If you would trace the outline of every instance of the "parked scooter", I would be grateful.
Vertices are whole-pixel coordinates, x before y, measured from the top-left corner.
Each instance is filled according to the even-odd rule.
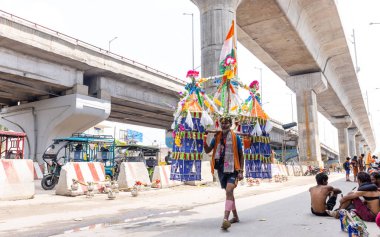
[[[308,166],[308,170],[306,170],[306,173],[305,171],[304,176],[306,176],[310,175],[310,176],[318,174],[320,172],[320,168],[318,167],[316,167]]]
[[[41,181],[41,185],[44,190],[52,190],[58,182],[60,174],[61,169],[63,165],[63,162],[60,162],[61,160],[63,161],[64,157],[61,157],[61,158],[57,160],[56,158],[46,160],[44,157],[43,159],[47,164],[48,169],[49,173],[45,175]]]

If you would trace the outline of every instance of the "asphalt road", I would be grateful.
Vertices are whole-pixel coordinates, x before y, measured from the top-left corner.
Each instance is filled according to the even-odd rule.
[[[341,232],[339,220],[328,217],[315,217],[310,212],[310,200],[308,190],[315,182],[314,177],[293,177],[286,183],[264,183],[255,187],[239,186],[236,191],[237,205],[241,221],[235,224],[226,232],[220,229],[224,207],[224,193],[216,183],[203,187],[182,186],[161,190],[153,190],[141,192],[138,197],[131,197],[130,193],[120,193],[118,198],[112,201],[106,200],[105,195],[100,194],[91,199],[83,197],[62,197],[54,195],[52,191],[46,193],[38,189],[35,199],[0,203],[0,236],[9,236],[12,232],[12,237],[75,236],[168,236],[182,237],[187,236],[222,236],[227,234],[235,236],[338,236],[347,236],[347,233]],[[343,174],[334,174],[330,176],[334,186],[341,187],[345,193],[351,190],[356,184],[343,181]],[[380,232],[373,222],[367,225],[372,236],[380,236]]]
[[[279,191],[245,197],[236,199],[241,222],[234,224],[227,232],[220,229],[224,207],[224,202],[209,204],[183,210],[179,210],[148,216],[128,220],[122,223],[116,223],[107,227],[103,226],[89,230],[85,230],[76,232],[70,232],[57,236],[150,236],[161,237],[174,236],[178,237],[193,236],[221,236],[225,235],[242,236],[256,236],[260,237],[277,236],[305,236],[309,237],[330,236],[346,236],[348,235],[340,230],[340,221],[333,218],[327,217],[316,217],[310,213],[310,201],[308,189],[309,185],[303,185],[288,188]],[[345,193],[351,190],[356,185],[353,183],[347,183],[341,179],[331,184],[341,188]],[[371,236],[380,236],[380,231],[372,222],[368,225]],[[199,201],[202,201],[202,197],[199,197]]]

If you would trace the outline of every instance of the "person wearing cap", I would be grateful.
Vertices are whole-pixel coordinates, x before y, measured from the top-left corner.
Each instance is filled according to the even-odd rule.
[[[231,130],[232,122],[232,117],[221,117],[220,122],[222,131],[217,132],[209,146],[207,143],[205,138],[204,143],[204,149],[206,153],[212,152],[211,170],[214,175],[214,169],[217,169],[219,179],[221,186],[226,192],[226,196],[224,217],[221,228],[226,230],[230,227],[232,223],[238,223],[239,219],[236,208],[234,195],[233,191],[237,185],[237,182],[243,179],[243,167],[244,163],[241,139]],[[233,218],[229,221],[229,217],[231,210],[233,214]]]

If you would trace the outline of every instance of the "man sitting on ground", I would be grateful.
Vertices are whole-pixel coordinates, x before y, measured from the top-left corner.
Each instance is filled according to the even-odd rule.
[[[379,191],[380,191],[380,173],[378,172],[372,172],[371,175],[371,182],[376,185]]]
[[[311,198],[311,211],[314,215],[321,216],[329,216],[329,214],[325,211],[328,210],[333,210],[334,207],[336,203],[337,197],[338,194],[341,193],[341,190],[328,185],[328,177],[326,173],[320,173],[316,175],[316,177],[317,185],[309,189],[310,194]],[[329,196],[329,198],[326,204],[326,200]]]
[[[340,204],[340,209],[345,209],[349,210],[354,209],[355,213],[364,221],[374,222],[377,215],[380,211],[380,191],[378,191],[377,186],[371,183],[371,178],[369,174],[365,172],[358,172],[358,182],[359,186],[358,191],[349,193],[340,200],[341,206]],[[339,213],[336,211],[327,211],[328,214],[336,218],[339,218]],[[359,198],[361,197],[366,201],[363,201]]]

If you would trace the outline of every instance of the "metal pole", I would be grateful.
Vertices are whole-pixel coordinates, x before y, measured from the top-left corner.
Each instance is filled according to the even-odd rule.
[[[110,46],[112,42],[113,41],[117,39],[118,37],[117,36],[113,38],[114,39],[109,40],[109,50],[108,50],[110,53]]]
[[[260,91],[261,101],[263,104],[263,91],[262,76],[262,68],[258,68],[260,69]]]
[[[192,67],[193,71],[195,69],[194,66],[194,21],[193,17],[194,19],[194,15],[195,14],[191,13],[192,19]]]
[[[367,105],[368,115],[370,115],[369,101],[368,96],[368,92],[366,89],[366,99]]]
[[[254,69],[256,69],[260,71],[260,90],[261,104],[263,104],[263,100],[262,87],[263,89],[262,80],[262,68],[258,67],[254,67]]]
[[[356,42],[354,29],[353,28],[352,39],[353,37],[353,42],[352,42],[354,47],[355,59],[355,70],[357,74],[360,70],[358,66],[357,57]]]
[[[292,115],[294,115],[293,111],[293,107],[292,94],[290,94],[291,98],[291,104],[292,118],[292,122],[294,122],[294,116]]]
[[[192,70],[195,70],[194,61],[194,14],[192,13],[183,13],[183,15],[191,15],[192,19]]]

